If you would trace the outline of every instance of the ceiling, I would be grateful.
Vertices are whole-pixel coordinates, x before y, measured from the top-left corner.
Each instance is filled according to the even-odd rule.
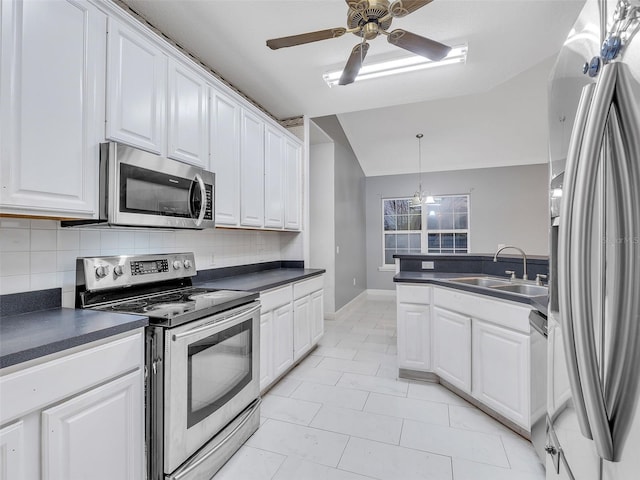
[[[344,0],[123,0],[128,5],[276,117],[282,119],[304,115],[314,117],[336,114],[366,175],[380,175],[411,172],[418,170],[416,133],[424,131],[425,152],[446,133],[433,114],[447,109],[446,101],[452,101],[464,117],[464,103],[474,104],[476,97],[489,95],[533,71],[543,85],[533,86],[525,77],[520,88],[546,90],[546,80],[558,52],[585,0],[436,0],[406,17],[394,19],[391,29],[400,28],[451,45],[467,43],[470,51],[466,63],[330,88],[323,81],[322,74],[334,67],[343,65],[360,37],[348,34],[338,38],[272,51],[264,45],[267,39],[346,25],[347,5]],[[371,41],[367,59],[406,53],[380,37]],[[477,155],[472,163],[424,162],[423,171],[478,167]],[[487,166],[532,163],[531,155],[505,155],[503,163],[487,158]],[[546,110],[536,98],[536,118],[546,124]],[[389,162],[389,152],[394,152],[395,162]]]

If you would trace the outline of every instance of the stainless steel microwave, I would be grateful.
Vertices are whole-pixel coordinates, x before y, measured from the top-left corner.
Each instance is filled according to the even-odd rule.
[[[100,144],[99,207],[99,219],[65,221],[61,222],[61,226],[96,226],[157,227],[177,229],[201,229],[215,227],[215,174],[201,168],[153,154],[139,149],[115,142]]]

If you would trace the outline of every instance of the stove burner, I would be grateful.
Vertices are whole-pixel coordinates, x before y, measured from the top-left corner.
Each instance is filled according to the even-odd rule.
[[[194,307],[192,303],[161,303],[159,304],[151,305],[142,309],[146,312],[152,312],[155,314],[159,314],[163,316],[174,316],[182,314],[191,311]]]
[[[156,296],[152,298],[152,301],[157,303],[160,302],[166,303],[181,299],[183,295],[182,293],[168,293],[170,294],[159,295],[161,296]]]
[[[121,311],[132,311],[138,310],[148,305],[148,301],[140,300],[138,301],[134,301],[117,304],[112,306],[112,310]]]

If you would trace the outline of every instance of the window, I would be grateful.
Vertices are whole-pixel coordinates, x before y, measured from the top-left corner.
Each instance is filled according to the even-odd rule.
[[[395,264],[393,254],[404,254],[435,253],[450,254],[467,253],[469,246],[469,195],[448,195],[434,197],[434,203],[413,206],[411,198],[382,199],[383,213],[383,265],[391,265]]]

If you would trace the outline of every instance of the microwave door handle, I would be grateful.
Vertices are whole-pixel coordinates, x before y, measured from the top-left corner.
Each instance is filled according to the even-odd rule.
[[[572,279],[569,273],[571,268],[571,259],[570,255],[572,242],[571,220],[574,213],[574,195],[577,166],[584,136],[584,131],[595,85],[589,84],[583,88],[578,106],[577,112],[568,152],[562,197],[558,249],[558,286],[563,343],[569,381],[573,397],[573,401],[580,430],[585,437],[592,439],[591,429],[589,425],[578,367],[574,330],[574,318],[571,301]]]
[[[215,328],[224,327],[237,321],[243,317],[251,317],[253,313],[259,310],[261,306],[259,304],[251,308],[243,311],[226,319],[220,321],[208,323],[198,327],[176,334],[172,334],[172,340],[175,341],[187,337]]]
[[[637,139],[637,134],[640,130],[640,109],[630,83],[630,74],[626,65],[618,65],[618,75],[616,81],[616,101],[610,117],[610,123],[612,163],[615,177],[614,188],[621,207],[617,213],[619,237],[625,240],[616,249],[614,271],[619,275],[613,300],[619,311],[611,317],[617,324],[612,326],[612,341],[609,354],[607,397],[610,403],[610,414],[612,426],[614,462],[620,459],[626,438],[632,425],[632,419],[635,409],[635,402],[640,392],[640,379],[637,372],[637,367],[640,363],[640,327],[637,320],[640,316],[640,299],[637,293],[640,286],[640,256],[636,254],[637,240],[640,234],[640,212],[637,207],[640,203],[640,167],[637,161],[640,156],[640,145]]]
[[[585,394],[585,405],[594,442],[601,458],[613,461],[613,443],[603,388],[603,383],[598,364],[594,325],[594,313],[591,301],[592,285],[592,276],[593,216],[601,152],[609,113],[614,96],[617,71],[616,64],[610,64],[604,67],[596,85],[586,124],[583,145],[580,155],[576,177],[575,202],[577,215],[573,218],[572,230],[576,229],[572,242],[571,260],[572,294],[571,299],[576,318],[580,320],[575,322],[576,348],[580,378]]]
[[[204,219],[206,213],[207,203],[206,189],[205,184],[200,174],[195,174],[194,183],[197,184],[200,190],[201,198],[201,206],[199,211],[198,216],[195,220],[195,225],[199,227],[202,223]]]

